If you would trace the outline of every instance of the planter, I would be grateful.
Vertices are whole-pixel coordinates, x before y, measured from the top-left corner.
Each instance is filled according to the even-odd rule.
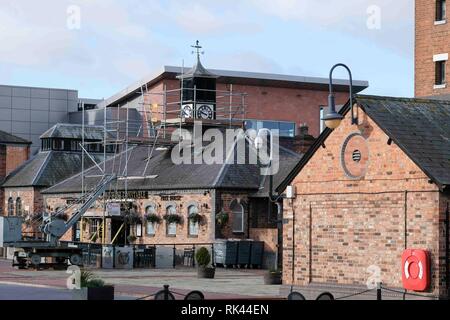
[[[271,272],[266,274],[265,273],[264,280],[265,284],[268,285],[281,285],[282,283],[282,274],[277,272]]]
[[[77,289],[73,290],[73,300],[80,300],[103,301],[110,301],[114,300],[114,287],[112,286],[103,286],[105,287],[93,288],[87,288]]]
[[[199,267],[198,270],[198,278],[211,279],[213,279],[215,275],[215,268],[211,267],[205,267],[207,268],[202,267]]]

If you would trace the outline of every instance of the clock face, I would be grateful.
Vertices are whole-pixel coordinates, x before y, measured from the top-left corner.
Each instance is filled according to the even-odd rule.
[[[193,116],[193,109],[192,105],[184,105],[182,108],[182,117],[185,118],[192,118]]]
[[[213,107],[210,105],[201,105],[197,110],[197,118],[201,119],[205,119],[212,120],[213,118]]]
[[[342,147],[341,154],[341,164],[344,171],[348,178],[355,179],[355,180],[364,178],[366,174],[369,163],[369,149],[367,141],[360,133],[353,133],[348,136],[345,141]]]

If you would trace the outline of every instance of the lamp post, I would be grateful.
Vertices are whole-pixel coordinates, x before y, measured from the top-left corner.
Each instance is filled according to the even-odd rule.
[[[326,126],[331,129],[336,129],[341,123],[344,117],[336,111],[335,95],[333,89],[333,74],[334,70],[338,67],[343,67],[348,71],[350,83],[349,82],[350,104],[351,110],[352,124],[358,124],[358,120],[355,116],[353,112],[353,83],[352,74],[350,68],[344,64],[340,63],[335,65],[334,65],[330,71],[329,80],[329,86],[328,109],[328,113],[321,119],[325,121]]]

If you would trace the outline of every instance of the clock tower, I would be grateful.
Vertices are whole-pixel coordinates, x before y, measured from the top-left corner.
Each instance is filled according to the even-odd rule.
[[[181,88],[181,99],[182,117],[203,120],[216,120],[216,83],[218,76],[211,73],[201,64],[200,57],[202,48],[197,40],[196,45],[192,46],[196,51],[192,53],[197,53],[197,61],[193,68],[186,73],[179,76]]]

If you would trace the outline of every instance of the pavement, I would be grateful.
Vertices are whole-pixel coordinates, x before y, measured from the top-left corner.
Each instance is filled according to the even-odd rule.
[[[275,299],[280,298],[280,285],[264,285],[264,270],[241,269],[216,269],[215,279],[198,279],[196,269],[180,268],[182,269],[150,269],[116,270],[92,269],[93,273],[107,283],[115,286],[116,300],[131,299],[136,299],[153,294],[162,289],[163,285],[168,284],[176,299],[183,299],[188,292],[195,290],[201,291],[207,299]],[[0,259],[0,300],[72,300],[72,293],[67,289],[66,282],[69,275],[66,271],[46,270],[41,271],[31,270],[19,270],[12,267],[10,261]]]

